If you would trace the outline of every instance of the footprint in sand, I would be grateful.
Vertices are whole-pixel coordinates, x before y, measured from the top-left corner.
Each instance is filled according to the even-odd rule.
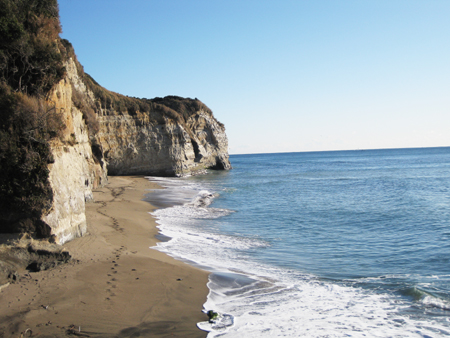
[[[109,294],[110,298],[111,296],[115,296],[117,295],[110,290],[112,289],[106,289],[106,290]]]

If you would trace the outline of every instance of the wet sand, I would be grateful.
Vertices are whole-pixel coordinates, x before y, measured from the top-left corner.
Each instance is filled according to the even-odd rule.
[[[206,285],[208,273],[185,264],[148,247],[156,245],[156,224],[149,212],[154,209],[149,203],[142,201],[147,190],[159,187],[142,177],[110,177],[108,185],[94,191],[95,202],[87,203],[86,210],[89,235],[76,239],[64,245],[73,257],[73,261],[50,270],[33,273],[20,270],[18,281],[0,290],[0,337],[59,337],[70,336],[93,337],[206,337],[206,333],[197,329],[196,323],[208,319],[201,311],[208,292]]]

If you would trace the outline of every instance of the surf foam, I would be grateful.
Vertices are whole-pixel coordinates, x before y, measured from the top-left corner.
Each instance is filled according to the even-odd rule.
[[[210,291],[204,309],[230,314],[234,317],[234,326],[211,330],[207,337],[399,337],[430,337],[450,335],[448,328],[438,323],[432,323],[418,319],[407,314],[410,304],[406,304],[399,296],[371,291],[356,287],[335,284],[320,280],[314,276],[293,270],[279,268],[253,260],[249,254],[251,250],[263,248],[269,244],[256,238],[222,234],[220,227],[214,220],[228,215],[234,211],[208,207],[217,196],[215,192],[194,184],[188,184],[183,187],[189,191],[190,200],[180,205],[154,211],[162,234],[171,238],[168,242],[158,243],[156,249],[164,252],[176,258],[192,262],[212,272],[208,285]],[[167,180],[163,181],[167,189],[181,189],[178,185],[187,183],[182,180]]]

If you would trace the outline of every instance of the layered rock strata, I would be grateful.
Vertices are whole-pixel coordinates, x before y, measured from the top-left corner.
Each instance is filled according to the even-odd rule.
[[[185,116],[176,118],[159,113],[153,116],[151,112],[136,112],[131,115],[126,111],[120,112],[104,108],[97,102],[94,93],[88,89],[78,71],[74,60],[70,58],[66,63],[67,75],[54,88],[50,95],[50,100],[61,114],[66,126],[63,138],[52,142],[53,163],[49,165],[49,178],[53,191],[53,206],[43,217],[43,221],[49,225],[56,241],[61,244],[86,233],[85,203],[92,199],[92,189],[107,183],[107,175],[133,175],[137,174],[161,176],[180,176],[193,174],[209,169],[231,169],[228,154],[228,144],[224,126],[218,122],[206,107]],[[82,106],[95,108],[95,118],[99,128],[94,132],[89,129],[81,108],[74,103],[73,97],[83,101]],[[194,100],[177,98],[181,100]]]
[[[195,173],[208,168],[221,169],[230,169],[227,152],[227,140],[223,129],[214,118],[203,111],[199,111],[187,122],[191,129],[192,138],[186,127],[165,117],[164,123],[152,123],[129,115],[111,116],[102,116],[98,117],[100,129],[95,138],[97,144],[101,146],[101,150],[108,167],[108,173],[112,175],[121,175],[140,174],[160,176],[181,176]]]
[[[51,147],[55,163],[49,164],[49,179],[53,192],[53,198],[52,207],[48,213],[43,216],[43,220],[51,227],[51,234],[55,236],[57,242],[61,244],[86,234],[87,229],[85,211],[85,202],[92,200],[92,189],[107,183],[107,167],[93,156],[89,132],[82,113],[72,102],[72,88],[86,88],[77,75],[73,61],[66,64],[68,75],[55,86],[50,96],[50,100],[62,116],[65,127],[62,138],[52,142]]]

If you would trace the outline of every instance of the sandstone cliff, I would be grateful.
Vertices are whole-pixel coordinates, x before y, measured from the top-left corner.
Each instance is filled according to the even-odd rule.
[[[114,175],[138,174],[168,176],[178,176],[195,173],[208,168],[219,169],[230,169],[227,152],[227,140],[222,126],[207,112],[202,109],[193,114],[184,125],[168,118],[164,118],[160,121],[149,121],[147,116],[138,116],[134,117],[127,114],[115,116],[107,115],[98,117],[99,125],[99,131],[95,136],[95,141],[100,147],[108,168],[108,173]]]
[[[49,164],[49,179],[53,192],[53,201],[49,212],[44,214],[42,219],[51,229],[51,235],[55,236],[56,241],[61,244],[86,234],[87,229],[85,211],[85,202],[92,200],[92,189],[107,183],[107,167],[92,155],[92,149],[87,126],[83,118],[83,114],[72,102],[73,88],[86,88],[77,74],[75,65],[71,59],[66,64],[67,76],[57,84],[50,93],[49,99],[55,106],[62,118],[65,126],[62,137],[51,142],[51,149],[54,159],[54,163]]]
[[[157,100],[159,106],[164,102],[193,106],[201,108],[186,114],[186,119],[169,108],[170,116],[163,111],[144,112],[136,111],[132,114],[103,108],[96,101],[95,95],[87,87],[78,73],[76,62],[71,58],[65,63],[67,74],[51,91],[50,98],[62,116],[65,124],[63,138],[50,143],[55,162],[49,165],[50,172],[49,178],[53,191],[53,202],[51,210],[42,217],[49,226],[58,243],[63,243],[83,235],[86,231],[85,205],[92,197],[92,189],[107,182],[107,175],[131,175],[178,176],[194,174],[210,169],[230,169],[227,148],[228,146],[224,126],[215,119],[209,109],[197,100],[169,97]],[[94,118],[98,128],[94,131],[90,130],[83,116],[83,107],[97,107]],[[75,98],[84,101],[80,110],[73,102]]]
[[[6,23],[0,27],[0,114],[0,168],[4,176],[0,176],[0,232],[31,232],[42,237],[53,236],[56,242],[63,243],[86,233],[85,203],[92,199],[92,189],[107,183],[107,175],[147,175],[180,176],[203,172],[207,169],[231,169],[224,126],[215,119],[210,109],[199,100],[170,96],[164,98],[146,99],[132,98],[108,91],[92,79],[78,62],[72,44],[58,36],[61,31],[56,0],[33,0],[22,2],[8,1],[0,10],[0,18]]]
[[[58,83],[51,92],[50,99],[56,106],[62,116],[66,126],[62,140],[52,142],[53,163],[49,165],[50,172],[49,178],[53,191],[53,204],[50,211],[42,219],[51,227],[51,234],[56,237],[57,242],[63,243],[86,233],[85,203],[92,198],[92,189],[107,182],[107,175],[132,175],[137,174],[161,176],[179,176],[199,173],[207,169],[231,169],[227,151],[228,145],[224,127],[213,116],[210,110],[199,101],[174,97],[155,99],[159,108],[149,112],[135,111],[132,115],[127,111],[120,112],[102,107],[96,100],[95,95],[87,87],[78,73],[76,62],[71,57],[65,64],[67,72],[65,78]],[[89,129],[81,111],[87,107],[96,107],[94,119],[98,125],[95,131]],[[165,103],[173,106],[174,102],[182,107],[188,106],[200,109],[185,112],[184,117],[171,108],[161,109]],[[81,109],[74,104],[74,99],[82,100]]]

